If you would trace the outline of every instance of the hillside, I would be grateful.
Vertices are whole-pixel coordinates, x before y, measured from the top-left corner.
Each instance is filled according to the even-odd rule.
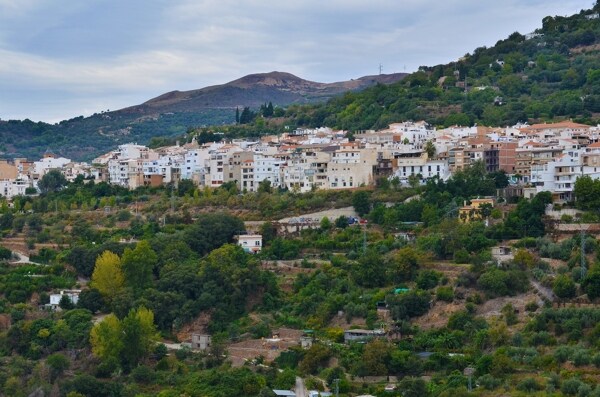
[[[333,392],[338,385],[340,397],[354,397],[367,394],[381,397],[514,396],[599,397],[600,351],[600,276],[597,210],[569,219],[575,233],[557,231],[555,222],[543,215],[552,198],[548,191],[516,203],[496,203],[487,225],[481,219],[461,220],[448,210],[471,198],[491,195],[505,182],[486,172],[481,162],[447,180],[411,188],[390,182],[371,189],[298,192],[285,191],[241,192],[233,186],[202,190],[191,183],[180,183],[176,189],[143,187],[133,191],[104,183],[73,182],[62,189],[33,197],[17,197],[13,206],[1,205],[0,221],[0,396],[122,397],[139,396],[274,397],[273,389],[320,389]],[[262,233],[261,253],[249,254],[232,242],[244,230]],[[289,216],[311,216],[312,228],[293,233],[276,221]],[[329,209],[353,205],[369,222],[349,225],[348,218]],[[203,351],[184,347],[195,335],[211,335],[211,346]],[[595,222],[582,245],[579,222]],[[57,304],[58,292],[70,289],[58,300],[59,311],[43,309]],[[314,212],[325,210],[330,217],[316,221]],[[583,245],[587,270],[580,268]]]
[[[235,107],[256,108],[271,101],[275,106],[284,107],[294,103],[301,104],[323,102],[348,91],[358,91],[379,83],[388,84],[402,79],[406,74],[367,76],[355,80],[333,83],[318,83],[305,80],[288,73],[272,72],[270,73],[249,75],[228,83],[185,92],[175,91],[161,95],[142,104],[110,112],[105,112],[88,117],[77,117],[54,125],[41,122],[35,123],[28,120],[20,121],[0,121],[0,157],[25,157],[38,158],[47,149],[64,156],[79,160],[88,159],[113,148],[117,145],[128,142],[148,143],[152,137],[161,136],[171,137],[183,135],[189,127],[228,124],[235,122]]]
[[[319,126],[324,125],[345,129],[356,130],[386,127],[389,123],[408,119],[417,120],[424,119],[435,125],[508,125],[523,122],[551,121],[572,118],[585,123],[597,123],[600,119],[600,20],[598,16],[600,5],[569,17],[545,17],[540,28],[527,36],[516,32],[490,48],[480,47],[456,61],[447,64],[421,68],[400,82],[387,86],[378,85],[359,93],[352,93],[333,99],[326,104],[314,107],[293,107],[288,113],[299,125]]]
[[[386,75],[365,76],[355,80],[332,83],[321,83],[305,80],[289,73],[279,72],[266,73],[249,75],[222,85],[212,86],[197,90],[185,91],[173,91],[152,99],[140,105],[124,109],[117,113],[143,113],[194,112],[200,109],[227,108],[232,109],[245,106],[256,108],[265,103],[271,102],[280,106],[284,106],[294,103],[301,104],[327,100],[348,91],[358,91],[379,83],[389,84],[401,80],[406,74],[401,73]]]

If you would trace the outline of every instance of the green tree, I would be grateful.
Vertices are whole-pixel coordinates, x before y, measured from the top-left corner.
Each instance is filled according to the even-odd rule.
[[[89,310],[93,314],[103,308],[104,302],[102,295],[99,290],[93,288],[83,290],[80,294],[78,302],[77,303],[77,307]]]
[[[358,215],[362,217],[369,213],[370,209],[369,195],[367,191],[361,190],[362,191],[357,191],[353,193],[352,198],[352,203],[354,208]]]
[[[232,242],[235,235],[242,233],[245,229],[244,223],[237,217],[224,213],[212,213],[210,214],[203,214],[199,216],[197,221],[188,228],[184,234],[184,238],[192,250],[201,255],[205,255],[215,249],[227,243]]]
[[[386,265],[388,276],[392,281],[398,283],[413,280],[422,264],[426,263],[426,257],[414,248],[409,246],[393,252],[389,254]]]
[[[68,184],[68,182],[62,173],[58,170],[50,170],[44,175],[38,183],[38,187],[43,194],[51,192],[55,192],[61,189]]]
[[[50,370],[51,383],[67,369],[68,369],[70,365],[70,361],[67,357],[60,353],[55,353],[51,355],[46,359],[46,364],[49,366]]]
[[[140,306],[137,310],[130,310],[129,314],[121,321],[113,314],[108,315],[104,320],[94,326],[90,333],[90,342],[92,346],[92,352],[97,356],[105,360],[115,359],[119,360],[125,369],[132,369],[143,359],[151,353],[155,344],[158,339],[158,335],[154,322],[154,316],[153,312]]]
[[[594,268],[585,276],[585,277],[582,283],[582,288],[588,296],[589,299],[593,300],[600,297],[600,271]]]
[[[377,376],[387,375],[388,371],[387,367],[390,359],[390,354],[391,348],[387,343],[380,339],[375,339],[365,345],[361,362],[365,369],[368,375]]]
[[[126,248],[121,258],[122,268],[126,283],[135,290],[140,290],[151,285],[153,278],[153,271],[158,262],[158,257],[147,240],[141,240],[133,250]]]
[[[123,337],[123,349],[121,353],[121,357],[124,364],[125,368],[134,368],[142,359],[147,357],[153,350],[155,344],[159,338],[154,322],[154,316],[153,312],[145,308],[141,307],[139,309],[130,311],[128,315],[121,321],[121,326]]]
[[[262,180],[264,181],[259,182],[258,193],[265,193],[269,194],[272,193],[271,181],[267,179]]]
[[[433,142],[431,140],[427,142],[424,149],[424,150],[427,154],[428,158],[433,159],[436,154],[436,148]]]
[[[565,275],[560,275],[556,277],[556,278],[553,284],[553,291],[558,297],[562,299],[566,299],[573,298],[576,293],[576,287],[575,283],[569,276]]]

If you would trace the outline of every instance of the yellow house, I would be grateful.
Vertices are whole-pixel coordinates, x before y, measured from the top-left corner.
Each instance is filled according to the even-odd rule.
[[[488,205],[492,207],[494,206],[494,198],[478,198],[476,199],[472,199],[468,206],[466,200],[463,207],[459,208],[459,220],[462,222],[468,222],[480,220],[484,219],[484,217],[481,210],[483,205],[484,209]],[[487,218],[486,221],[487,224]]]

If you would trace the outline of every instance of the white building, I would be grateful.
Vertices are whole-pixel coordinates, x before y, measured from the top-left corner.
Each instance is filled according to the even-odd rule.
[[[204,177],[206,173],[206,165],[210,157],[209,148],[200,148],[188,150],[184,156],[184,163],[181,169],[181,179],[190,179],[199,185],[204,185]]]
[[[27,179],[20,179],[0,180],[0,195],[5,198],[12,199],[13,197],[26,194],[26,189],[29,187],[33,187],[31,180]]]
[[[447,160],[434,160],[428,159],[426,153],[416,152],[410,153],[395,153],[394,158],[394,176],[398,177],[402,183],[408,183],[409,177],[414,176],[420,176],[420,181],[423,182],[429,178],[438,177],[443,180],[447,180],[450,175],[449,166]]]
[[[170,156],[162,156],[155,160],[150,160],[143,162],[143,173],[145,180],[154,175],[162,177],[162,183],[169,183],[179,181],[181,169],[184,161],[183,156],[176,155]]]
[[[56,158],[52,156],[46,156],[38,161],[34,162],[34,172],[37,177],[41,179],[48,171],[56,169],[61,170],[68,164],[71,163],[71,160],[63,157]]]
[[[286,162],[278,157],[256,153],[254,155],[254,176],[255,186],[258,186],[260,182],[266,180],[270,181],[272,187],[279,187],[282,185],[281,170],[281,166]]]
[[[50,300],[49,304],[55,307],[59,305],[61,300],[63,296],[67,296],[74,305],[78,304],[79,296],[80,292],[81,294],[81,290],[63,290],[59,292],[61,293],[55,294],[51,294],[50,296]]]
[[[241,235],[237,236],[238,244],[240,246],[244,249],[245,252],[254,254],[259,253],[262,249],[262,235],[254,234],[256,235]]]

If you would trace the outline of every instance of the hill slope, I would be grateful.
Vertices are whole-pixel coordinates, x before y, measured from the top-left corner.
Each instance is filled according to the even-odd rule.
[[[185,91],[174,91],[161,95],[142,104],[124,109],[117,113],[142,113],[193,112],[203,109],[213,109],[232,108],[247,106],[255,108],[265,103],[271,102],[276,105],[285,106],[294,103],[309,103],[325,101],[345,92],[361,90],[379,83],[390,84],[400,80],[407,75],[402,73],[386,75],[366,76],[355,80],[332,83],[321,83],[305,80],[289,73],[275,71],[270,73],[252,74],[222,85],[211,86],[197,90]]]
[[[514,33],[491,48],[480,47],[455,62],[431,67],[423,67],[400,82],[387,86],[377,86],[359,93],[349,94],[333,99],[325,105],[306,108],[295,108],[291,112],[300,125],[318,126],[323,125],[352,130],[386,127],[388,123],[410,119],[424,119],[436,125],[470,124],[507,125],[522,121],[548,121],[572,118],[585,123],[597,123],[600,119],[600,5],[569,17],[545,17],[541,28],[526,36]]]
[[[397,74],[363,77],[355,80],[328,84],[308,81],[287,73],[274,72],[249,75],[228,83],[185,92],[175,91],[164,94],[139,105],[115,111],[98,114],[85,118],[80,116],[54,125],[41,122],[35,123],[28,120],[0,121],[0,156],[39,158],[47,149],[64,156],[79,160],[92,158],[123,143],[129,142],[148,143],[153,136],[182,136],[189,127],[227,124],[235,122],[235,107],[257,107],[270,101],[277,106],[286,106],[293,103],[310,103],[323,102],[345,92],[361,90],[379,83],[393,83],[403,78],[406,74]]]

